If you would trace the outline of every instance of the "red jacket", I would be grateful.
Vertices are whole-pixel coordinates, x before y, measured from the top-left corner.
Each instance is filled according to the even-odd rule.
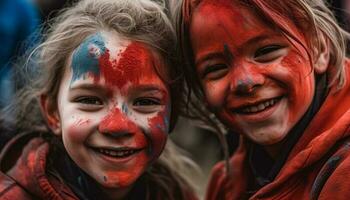
[[[0,200],[30,200],[34,199],[57,200],[77,200],[79,199],[66,184],[62,183],[62,178],[58,178],[57,173],[50,172],[46,165],[48,162],[49,144],[37,134],[23,134],[15,137],[6,145],[0,155]],[[185,200],[197,200],[197,197],[189,190],[185,192]],[[163,194],[157,190],[156,185],[151,185],[156,193],[155,195],[156,199],[163,200],[164,198]],[[163,176],[166,174],[159,174]]]
[[[49,151],[49,144],[39,137],[32,139],[33,135],[25,135],[19,135],[8,143],[3,150],[0,156],[0,200],[29,200],[34,199],[57,200],[76,200],[78,199],[68,187],[63,184],[58,178],[53,175],[48,174],[46,171],[47,156]],[[10,160],[14,163],[9,162]]]
[[[330,89],[329,93],[321,107],[289,154],[285,163],[274,180],[268,184],[259,189],[255,194],[248,198],[246,194],[247,184],[253,177],[248,165],[247,148],[248,143],[243,137],[236,153],[230,158],[231,170],[230,174],[226,173],[225,166],[223,162],[217,164],[213,169],[206,196],[206,200],[241,199],[295,199],[299,200],[306,199],[327,199],[346,200],[350,198],[350,137],[350,84],[348,81],[342,90],[336,92],[336,86]],[[350,78],[350,69],[346,68],[347,77]]]

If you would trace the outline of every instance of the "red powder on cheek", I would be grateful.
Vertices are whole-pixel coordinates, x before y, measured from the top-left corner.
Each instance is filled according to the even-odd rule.
[[[139,68],[144,66],[147,59],[147,53],[144,48],[142,44],[135,42],[133,42],[126,48],[124,52],[121,53],[119,61],[114,60],[110,61],[110,53],[107,48],[106,51],[99,59],[100,70],[101,76],[105,77],[106,84],[112,86],[116,86],[121,89],[122,87],[129,82],[136,84],[139,82],[139,78],[142,77]],[[95,81],[99,81],[96,78]]]
[[[67,129],[66,134],[69,139],[70,140],[74,142],[78,142],[84,140],[85,136],[86,138],[86,134],[89,124],[89,119],[79,119]]]
[[[168,129],[169,125],[169,121],[166,116],[167,116],[165,111],[161,111],[163,112],[160,112],[154,117],[150,119],[149,120],[150,134],[149,132],[152,142],[152,156],[155,160],[157,156],[159,156],[163,149],[166,142]]]

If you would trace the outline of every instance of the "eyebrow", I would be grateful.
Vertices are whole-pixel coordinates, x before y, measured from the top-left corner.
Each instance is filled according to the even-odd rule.
[[[100,90],[105,90],[107,89],[103,86],[98,84],[85,83],[81,83],[83,84],[77,84],[69,87],[71,88],[68,89],[73,90],[77,90],[84,89],[89,90],[93,89]]]
[[[91,90],[106,91],[110,90],[104,86],[97,84],[85,83],[81,83],[83,84],[79,84],[72,86],[74,87],[70,87],[70,90]],[[167,92],[164,88],[159,86],[155,84],[143,84],[145,85],[139,84],[141,85],[131,86],[131,89],[140,90],[144,91],[145,92],[150,92],[155,91],[163,93],[163,92]]]
[[[208,60],[219,57],[223,57],[223,52],[221,51],[219,52],[213,52],[206,54],[195,61],[195,65],[198,65],[203,62],[207,60]]]
[[[214,58],[223,57],[229,55],[231,59],[233,58],[233,54],[230,50],[228,44],[230,43],[224,43],[223,45],[223,49],[219,51],[213,52],[206,54],[195,61],[195,65],[197,65],[207,60],[213,59]],[[271,33],[273,34],[264,34],[251,38],[248,40],[240,44],[239,45],[237,49],[241,49],[246,46],[256,43],[260,41],[269,39],[270,38],[278,36],[282,36],[282,35],[275,33]]]
[[[131,85],[132,89],[145,91],[146,92],[158,91],[159,92],[166,92],[166,90],[162,87],[159,86],[155,84],[139,84],[141,85],[132,86]]]

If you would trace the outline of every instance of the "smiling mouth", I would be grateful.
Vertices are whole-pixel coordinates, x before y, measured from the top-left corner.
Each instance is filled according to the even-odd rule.
[[[235,112],[239,114],[243,114],[247,115],[251,114],[255,114],[266,110],[273,106],[281,100],[282,96],[280,97],[265,100],[263,101],[257,102],[257,103],[245,106],[243,106],[233,110]]]
[[[96,152],[102,154],[106,156],[107,156],[115,158],[125,158],[133,155],[136,154],[142,150],[142,149],[123,148],[102,148],[90,147]]]

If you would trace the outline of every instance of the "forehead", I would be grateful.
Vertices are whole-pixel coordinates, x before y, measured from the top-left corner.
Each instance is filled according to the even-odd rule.
[[[190,30],[192,42],[198,47],[209,45],[212,47],[217,46],[222,48],[222,43],[217,43],[218,40],[222,42],[229,42],[233,45],[241,46],[253,38],[259,39],[259,37],[275,35],[282,35],[282,27],[292,36],[291,40],[295,39],[305,44],[305,39],[303,34],[298,29],[293,22],[283,16],[279,16],[275,19],[276,23],[268,22],[251,10],[253,9],[248,6],[232,0],[203,0],[196,8],[194,11],[191,19]],[[277,28],[277,24],[281,25],[281,28]],[[199,41],[207,41],[205,42],[197,42]]]
[[[71,69],[73,74],[72,81],[78,80],[85,76],[93,77],[96,82],[103,79],[106,84],[121,87],[129,82],[135,83],[150,78],[154,79],[155,76],[158,76],[156,69],[165,67],[158,54],[152,49],[143,43],[124,38],[115,33],[107,32],[100,32],[92,35],[86,38],[74,51],[72,55]]]
[[[191,30],[194,31],[198,30],[199,32],[203,33],[207,31],[222,35],[231,35],[230,39],[234,39],[235,34],[241,36],[237,42],[242,41],[244,35],[251,36],[257,35],[263,32],[270,31],[272,32],[273,30],[259,19],[252,11],[245,7],[239,4],[235,3],[231,1],[207,1],[202,2],[193,13],[192,21],[191,26]]]

